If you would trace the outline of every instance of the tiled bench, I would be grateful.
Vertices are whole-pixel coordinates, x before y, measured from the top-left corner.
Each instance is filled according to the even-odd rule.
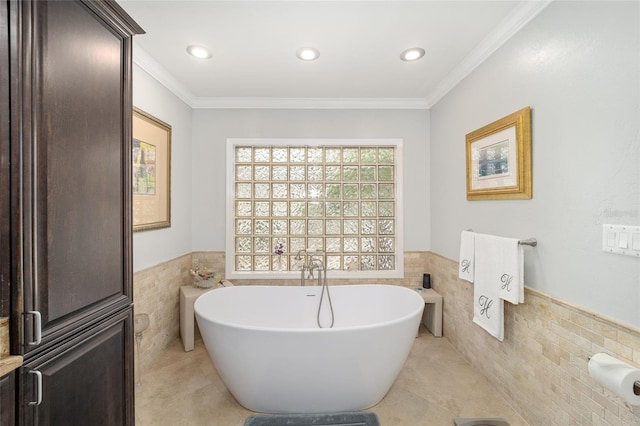
[[[426,328],[436,337],[442,337],[442,311],[443,297],[432,289],[423,289],[421,291],[416,290],[423,298],[425,302],[425,306],[422,321]]]

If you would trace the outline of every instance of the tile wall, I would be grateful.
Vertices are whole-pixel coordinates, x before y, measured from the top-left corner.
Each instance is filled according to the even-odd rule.
[[[640,407],[629,406],[620,398],[593,382],[587,371],[588,356],[598,352],[606,352],[624,361],[640,365],[640,331],[607,319],[528,288],[525,293],[526,303],[515,306],[505,303],[505,341],[500,343],[472,322],[473,284],[457,279],[457,262],[429,252],[405,252],[405,279],[385,280],[385,283],[414,287],[421,286],[423,272],[431,272],[433,288],[444,297],[444,335],[473,367],[487,378],[496,388],[531,425],[583,426],[594,425],[632,426],[640,424]],[[140,366],[144,372],[179,335],[179,286],[191,284],[188,269],[196,265],[206,266],[224,275],[224,252],[195,252],[139,272],[134,275],[134,296],[135,312],[148,312],[151,318],[151,326],[144,334],[141,347]],[[259,284],[263,281],[233,280],[236,285]],[[335,280],[335,284],[365,283],[361,280]],[[284,280],[273,284],[297,285],[298,280]]]
[[[587,366],[589,356],[598,352],[605,352],[625,362],[640,365],[640,331],[563,302],[531,289],[525,290],[525,303],[520,305],[505,304],[505,339],[501,343],[473,323],[473,284],[457,279],[457,262],[432,254],[424,267],[431,272],[433,287],[444,298],[443,334],[475,369],[483,374],[495,387],[531,425],[583,426],[594,425],[618,425],[623,426],[640,425],[640,408],[627,405],[623,400],[597,384],[589,376]]]

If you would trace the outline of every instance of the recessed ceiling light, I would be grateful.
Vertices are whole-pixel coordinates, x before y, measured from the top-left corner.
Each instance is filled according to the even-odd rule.
[[[425,51],[424,49],[415,47],[416,48],[411,48],[406,50],[401,53],[400,58],[404,61],[410,62],[411,61],[415,61],[421,58],[425,55]]]
[[[206,47],[199,45],[189,45],[186,50],[191,55],[198,58],[203,59],[207,59],[212,57],[212,52]]]
[[[310,47],[304,47],[297,50],[296,55],[298,58],[304,61],[311,61],[316,60],[319,56],[320,54],[318,50],[314,48]]]

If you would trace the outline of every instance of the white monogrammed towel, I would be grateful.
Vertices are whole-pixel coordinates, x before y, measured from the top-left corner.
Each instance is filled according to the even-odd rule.
[[[475,237],[474,233],[470,231],[463,231],[461,234],[461,238],[459,260],[459,278],[472,282],[474,281],[474,269],[475,245],[474,241]]]
[[[523,248],[517,239],[497,237],[499,240],[499,253],[500,283],[500,290],[499,292],[500,298],[513,304],[524,303],[524,259]]]
[[[500,283],[500,266],[498,260],[500,246],[499,237],[483,234],[475,234],[475,270],[474,293],[474,311],[473,322],[485,329],[488,333],[495,337],[501,342],[504,338],[504,301],[499,297]]]

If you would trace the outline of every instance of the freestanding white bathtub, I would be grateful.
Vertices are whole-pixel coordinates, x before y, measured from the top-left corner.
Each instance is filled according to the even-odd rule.
[[[386,394],[397,377],[411,349],[424,310],[424,300],[417,292],[400,286],[383,285],[330,286],[335,318],[334,328],[319,328],[316,319],[321,287],[275,286],[239,286],[216,289],[198,298],[195,303],[196,318],[207,349],[223,381],[240,404],[252,411],[270,413],[318,413],[362,410],[377,404]],[[327,324],[328,304],[325,297],[322,316]]]

